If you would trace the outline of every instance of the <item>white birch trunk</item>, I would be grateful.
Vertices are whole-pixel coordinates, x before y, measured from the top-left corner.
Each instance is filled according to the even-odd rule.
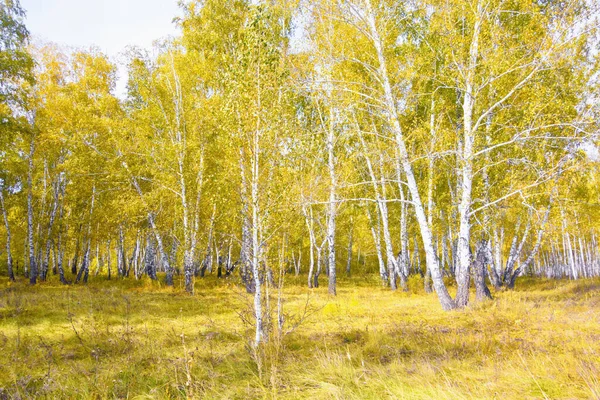
[[[448,310],[455,308],[455,304],[448,292],[443,280],[435,253],[431,228],[428,224],[411,163],[409,159],[407,150],[399,120],[389,78],[381,41],[376,25],[374,16],[370,6],[370,1],[367,1],[367,17],[369,25],[370,34],[377,53],[379,64],[378,72],[380,77],[384,92],[384,101],[388,122],[395,136],[396,145],[400,156],[401,164],[407,179],[407,183],[415,210],[417,221],[419,225],[426,255],[427,267],[431,269],[433,284],[443,309]]]
[[[391,237],[389,229],[389,222],[387,204],[384,196],[383,189],[384,182],[383,177],[379,179],[376,177],[372,163],[368,153],[368,149],[359,129],[360,138],[364,151],[363,155],[365,159],[374,191],[383,233],[387,263],[389,284],[392,290],[396,290],[397,288],[396,280],[397,272],[396,260],[392,246]]]
[[[462,148],[461,163],[460,201],[458,206],[459,220],[459,227],[457,249],[457,280],[458,286],[457,291],[456,304],[459,308],[468,305],[469,296],[470,276],[469,270],[471,262],[470,249],[470,221],[473,175],[473,168],[472,161],[475,132],[473,130],[473,112],[475,104],[475,92],[474,85],[475,71],[478,63],[479,43],[479,38],[481,27],[481,15],[483,8],[481,1],[478,2],[469,54],[469,63],[466,72],[463,105],[463,119],[464,141]]]
[[[381,236],[381,232],[379,218],[376,219],[378,220],[374,222],[368,207],[367,206],[367,215],[370,222],[371,231],[375,245],[377,258],[378,259],[379,269],[380,276],[384,285],[386,285],[388,281],[388,274],[385,265],[384,259],[382,255]]]
[[[170,264],[168,254],[167,254],[163,244],[162,238],[156,225],[153,212],[149,210],[148,215],[148,221],[157,242],[158,247],[161,258],[161,262],[166,272],[166,276],[165,283],[169,286],[173,286],[173,273],[172,268]],[[146,206],[141,188],[138,183],[136,178],[130,173],[130,175],[133,185],[136,190],[142,201]],[[125,163],[125,168],[129,171]]]
[[[252,217],[251,229],[252,245],[252,271],[254,283],[254,310],[256,323],[255,338],[254,344],[257,346],[263,341],[263,316],[261,290],[260,271],[260,254],[259,231],[260,222],[259,219],[260,212],[259,205],[259,163],[259,130],[257,126],[257,130],[254,135],[254,145],[252,159],[251,203]]]
[[[4,187],[0,187],[0,205],[2,209],[2,212],[5,225],[6,233],[7,237],[6,238],[7,265],[9,278],[11,281],[15,281],[12,262],[13,262],[12,258],[11,245],[11,232],[7,215],[6,206],[4,200],[3,191]]]
[[[308,276],[308,287],[313,289],[313,282],[312,280],[314,272],[315,264],[315,254],[316,242],[314,230],[314,225],[312,211],[312,207],[309,214],[305,205],[302,209],[304,214],[305,220],[309,234],[310,252],[310,260]]]
[[[33,159],[35,148],[33,137],[30,144],[30,149],[28,163],[28,170],[27,183],[28,187],[27,204],[28,215],[27,218],[27,231],[28,233],[27,238],[29,261],[30,284],[36,284],[37,278],[37,271],[35,258],[33,224],[33,191],[32,183],[33,169]]]
[[[336,295],[336,280],[337,282],[336,269],[335,236],[336,230],[337,199],[336,194],[337,179],[335,169],[335,164],[334,145],[335,139],[333,123],[334,113],[330,106],[330,115],[329,128],[327,134],[328,167],[330,180],[329,201],[327,209],[327,234],[328,250],[327,254],[328,270],[328,292],[332,295]]]

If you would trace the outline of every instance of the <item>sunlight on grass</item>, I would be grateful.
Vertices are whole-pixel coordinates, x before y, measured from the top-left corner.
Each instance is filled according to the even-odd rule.
[[[87,286],[62,286],[52,281],[33,288],[21,281],[11,285],[7,280],[0,281],[0,398],[48,397],[53,398],[197,398],[442,399],[480,399],[599,398],[600,386],[600,280],[567,281],[521,280],[516,291],[495,292],[496,299],[456,312],[442,312],[435,295],[426,295],[416,287],[410,293],[392,292],[379,286],[375,279],[360,277],[342,280],[336,299],[326,294],[327,287],[312,291],[307,304],[312,314],[278,344],[265,345],[259,366],[248,345],[253,327],[243,323],[238,313],[246,309],[249,300],[243,289],[227,281],[211,277],[197,281],[195,298],[150,280],[94,281]],[[305,279],[289,278],[284,291],[286,316],[289,323],[306,308],[308,290],[302,286]]]

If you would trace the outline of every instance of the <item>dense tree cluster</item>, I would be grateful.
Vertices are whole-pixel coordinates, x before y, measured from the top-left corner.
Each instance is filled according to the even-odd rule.
[[[33,284],[57,273],[63,283],[87,281],[89,274],[135,278],[163,276],[169,286],[179,274],[192,294],[194,278],[210,273],[241,279],[261,310],[262,287],[280,271],[308,273],[308,286],[318,287],[320,274],[327,273],[330,293],[335,295],[337,273],[378,272],[385,285],[406,289],[410,274],[423,275],[427,291],[435,290],[444,310],[468,304],[471,278],[481,299],[491,295],[485,284],[512,287],[520,274],[576,278],[600,274],[598,251],[598,162],[592,157],[598,130],[598,40],[594,4],[581,1],[420,0],[405,2],[385,0],[322,0],[314,2],[223,0],[192,1],[182,5],[181,36],[161,42],[152,53],[132,48],[128,54],[129,79],[126,99],[115,96],[116,66],[98,51],[64,52],[54,46],[29,48],[23,12],[16,0],[1,2],[2,38],[0,49],[1,196],[6,244],[0,263],[7,275],[25,274]],[[456,298],[450,296],[447,283],[456,280]]]

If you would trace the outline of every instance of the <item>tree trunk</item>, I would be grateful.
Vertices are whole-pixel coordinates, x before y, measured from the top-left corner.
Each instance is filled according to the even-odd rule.
[[[373,221],[369,208],[367,206],[367,215],[370,222],[371,231],[375,245],[379,268],[380,277],[384,286],[388,283],[388,275],[384,260],[382,254],[381,238],[381,234],[379,220],[379,216],[377,213],[377,221]],[[374,227],[376,223],[377,227]]]
[[[66,177],[61,188],[61,194],[63,197],[63,201],[61,202],[59,214],[59,222],[57,235],[56,250],[56,255],[57,261],[56,263],[60,281],[63,284],[68,284],[69,282],[65,279],[63,263],[64,263],[64,251],[62,241],[63,226],[64,204],[64,195],[65,193]]]
[[[306,223],[309,234],[309,240],[310,246],[309,250],[310,256],[310,261],[308,275],[308,287],[313,289],[313,279],[315,264],[315,256],[314,251],[316,247],[316,242],[314,230],[313,217],[312,208],[310,208],[310,214],[307,210],[306,206],[303,206],[302,208]]]
[[[101,254],[100,253],[100,243],[97,239],[96,244],[96,259],[97,263],[95,273],[94,271],[94,276],[97,277],[100,273],[104,266],[104,261]]]
[[[473,167],[472,162],[474,141],[473,120],[473,114],[476,92],[474,85],[475,74],[478,61],[479,49],[479,36],[481,28],[481,15],[483,11],[483,4],[478,0],[474,29],[469,52],[469,63],[465,77],[465,89],[463,101],[463,119],[464,141],[460,160],[462,165],[461,172],[461,195],[458,207],[459,219],[459,231],[457,249],[457,285],[457,294],[455,302],[458,307],[465,307],[468,303],[469,297],[470,275],[469,268],[471,263],[470,248],[470,221],[473,175]]]
[[[83,279],[83,283],[87,283],[88,282],[89,272],[91,260],[90,261],[91,243],[91,239],[92,238],[88,239],[88,244],[86,253],[84,257],[85,267],[85,269]]]
[[[348,249],[347,254],[347,258],[346,273],[349,278],[351,275],[352,252],[353,242],[353,228],[352,224],[353,222],[351,218],[351,226],[349,234]]]
[[[337,281],[336,268],[335,237],[336,231],[337,197],[336,193],[337,187],[337,178],[335,168],[335,163],[334,146],[335,142],[334,121],[335,118],[333,105],[329,107],[329,124],[327,132],[327,139],[326,144],[328,155],[328,166],[330,182],[329,201],[327,208],[327,234],[328,250],[327,265],[329,281],[328,284],[328,291],[330,295],[336,295],[336,279]]]
[[[91,242],[92,222],[93,210],[94,212],[95,198],[96,190],[94,185],[92,190],[92,194],[88,221],[87,238],[87,243],[85,251],[82,265],[76,278],[76,283],[80,281],[83,274],[83,282],[87,283],[89,273],[90,255]]]
[[[259,193],[259,179],[260,175],[259,164],[259,156],[260,152],[259,139],[260,116],[257,122],[257,129],[254,133],[253,144],[251,184],[251,204],[252,218],[251,222],[252,252],[252,270],[254,285],[254,312],[256,325],[254,346],[258,347],[264,338],[263,316],[262,295],[260,275],[260,268],[261,244],[259,241],[259,231],[261,222],[259,219],[260,214]]]
[[[240,254],[240,274],[242,281],[245,286],[247,294],[254,293],[254,288],[251,269],[251,254],[252,240],[251,235],[248,193],[248,186],[245,165],[245,156],[244,149],[241,147],[240,152],[241,190],[242,212],[242,236]]]
[[[79,259],[80,250],[81,242],[81,234],[82,224],[79,224],[76,235],[76,241],[75,252],[73,258],[71,262],[71,272],[72,276],[77,274]]]
[[[13,270],[13,264],[11,248],[11,232],[8,219],[7,214],[3,193],[3,187],[0,187],[0,205],[2,208],[3,217],[5,225],[7,237],[6,240],[7,264],[8,274],[10,280],[15,282],[15,278]]]
[[[510,289],[513,289],[515,284],[516,278],[520,275],[521,271],[525,270],[534,260],[541,246],[543,236],[547,222],[548,222],[550,210],[552,202],[552,196],[550,202],[550,203],[542,221],[541,227],[538,231],[536,238],[536,242],[533,248],[525,261],[511,274],[507,283],[507,287]]]
[[[427,201],[427,218],[428,224],[431,228],[433,225],[433,194],[434,182],[433,177],[435,162],[435,157],[434,155],[436,139],[435,114],[435,99],[432,94],[430,109],[430,146],[428,158],[428,178]],[[424,279],[424,289],[426,293],[432,293],[431,278],[431,272],[430,268],[426,266],[426,271]],[[437,239],[435,248],[438,249],[438,242]],[[415,242],[415,252],[417,251],[416,246],[416,239]],[[442,264],[441,268],[443,268]]]
[[[322,252],[327,242],[327,238],[325,238],[325,239],[321,245],[317,248],[317,260],[316,271],[313,278],[313,288],[318,288],[319,286],[319,282],[318,280],[322,270],[323,264]]]
[[[388,277],[391,290],[397,290],[396,278],[399,274],[397,272],[397,266],[390,234],[387,204],[387,200],[385,194],[385,180],[382,174],[379,179],[377,178],[370,158],[368,152],[367,146],[361,134],[360,138],[364,151],[364,156],[372,183],[380,218],[384,241],[388,272]],[[382,173],[382,161],[380,158],[380,173]]]
[[[223,245],[222,241],[218,247],[215,245],[216,258],[217,262],[217,278],[221,278],[223,274],[222,275],[223,261],[223,255],[221,254],[223,246]]]
[[[41,279],[45,282],[47,276],[49,264],[49,258],[51,246],[51,238],[52,230],[56,216],[57,211],[59,206],[59,198],[61,190],[62,184],[62,178],[60,174],[56,181],[53,186],[54,186],[53,206],[50,215],[47,233],[46,238],[46,243],[44,256],[42,264]]]
[[[426,270],[424,280],[424,289],[426,293],[430,293],[433,291],[431,281],[431,272],[429,268],[426,268]]]
[[[518,238],[520,223],[518,223],[516,227],[515,231],[509,252],[505,268],[502,274],[502,279],[504,284],[508,285],[510,281],[512,275],[514,271],[514,267],[518,260],[522,251],[524,245],[528,237],[530,228],[530,223],[528,223],[523,234],[521,241],[519,242]]]
[[[154,248],[150,234],[146,239],[145,262],[145,266],[146,274],[153,280],[157,280],[156,269],[155,255]]]
[[[28,171],[27,182],[28,188],[27,203],[28,215],[27,219],[28,237],[29,270],[30,284],[36,284],[37,278],[37,271],[35,257],[33,223],[33,185],[32,181],[33,177],[33,159],[35,147],[33,137],[30,146],[30,150],[28,164]]]
[[[70,283],[66,280],[64,273],[64,269],[63,265],[64,259],[64,250],[62,244],[62,233],[59,229],[59,232],[57,236],[57,267],[60,281],[62,284],[66,284]]]
[[[298,258],[294,260],[295,276],[299,276],[301,272],[301,266],[302,254],[302,250],[299,250],[298,254]]]
[[[107,255],[107,277],[109,281],[111,278],[111,249],[110,242],[111,244],[110,238],[107,242],[107,249],[106,247]]]
[[[427,267],[431,269],[433,283],[442,307],[445,311],[456,307],[454,302],[450,296],[444,283],[435,254],[431,229],[427,222],[423,206],[414,174],[411,162],[408,157],[408,153],[404,139],[389,78],[381,39],[375,22],[375,18],[369,2],[367,2],[368,9],[366,17],[368,21],[372,40],[377,53],[379,64],[378,70],[384,92],[384,98],[385,114],[388,118],[388,122],[394,134],[399,155],[399,159],[407,179],[407,184],[410,191],[425,250],[427,262]]]
[[[492,296],[485,282],[486,265],[492,263],[492,257],[490,245],[486,240],[480,240],[477,245],[476,256],[473,264],[474,280],[476,291],[476,301],[482,301],[487,298],[492,299]]]

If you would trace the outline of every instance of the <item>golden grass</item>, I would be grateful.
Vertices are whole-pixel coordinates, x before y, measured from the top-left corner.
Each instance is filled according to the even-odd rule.
[[[434,294],[425,295],[420,279],[412,278],[410,293],[393,292],[381,287],[376,276],[341,279],[337,298],[328,297],[325,287],[310,292],[308,304],[309,317],[293,332],[254,353],[248,344],[253,330],[238,314],[248,312],[248,297],[237,284],[210,276],[196,283],[197,296],[189,297],[179,287],[172,289],[151,281],[93,279],[89,284],[64,287],[53,281],[30,287],[23,280],[14,284],[0,280],[0,398],[189,398],[372,399],[600,399],[600,280],[558,281],[523,279],[517,282],[517,291],[495,293],[496,299],[458,311],[443,313]],[[303,287],[305,277],[288,277],[284,294],[288,325],[304,312],[309,290]]]

